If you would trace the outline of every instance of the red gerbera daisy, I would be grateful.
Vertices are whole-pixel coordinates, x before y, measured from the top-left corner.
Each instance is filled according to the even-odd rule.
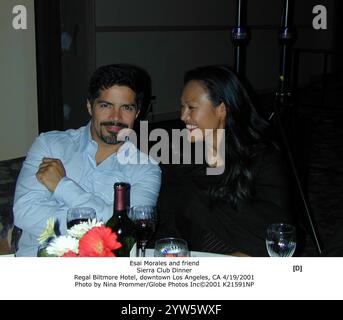
[[[64,253],[65,254],[61,257],[78,257],[78,255],[77,254],[70,250],[68,252]]]
[[[122,246],[121,243],[117,242],[117,236],[110,228],[103,226],[95,227],[90,230],[80,239],[79,244],[79,256],[86,257],[113,257],[115,256],[112,251],[118,249]]]

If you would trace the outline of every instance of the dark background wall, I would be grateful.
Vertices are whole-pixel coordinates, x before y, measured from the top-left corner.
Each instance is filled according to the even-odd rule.
[[[235,24],[235,12],[236,0],[179,0],[171,1],[149,0],[144,1],[136,0],[119,1],[107,0],[75,0],[71,1],[61,0],[62,31],[69,33],[73,41],[69,50],[64,50],[62,56],[63,80],[63,99],[65,115],[64,128],[78,127],[88,120],[85,104],[87,83],[90,75],[95,67],[105,64],[124,62],[137,64],[148,70],[152,77],[153,93],[156,97],[151,117],[153,121],[172,119],[178,116],[179,101],[183,73],[188,69],[201,65],[222,63],[233,65],[234,57],[234,50],[231,40],[231,29]],[[247,78],[258,93],[272,92],[277,88],[280,56],[280,48],[277,35],[280,24],[283,6],[283,1],[268,0],[248,1],[247,23],[251,31],[251,40],[247,48]],[[298,34],[294,47],[317,49],[335,49],[335,7],[339,1],[331,0],[309,0],[303,1],[295,0],[294,21]],[[308,55],[302,58],[299,79],[302,86],[310,82],[312,77],[322,73],[323,56]],[[318,4],[325,5],[328,10],[328,30],[317,31],[312,28],[313,7]]]
[[[12,26],[12,20],[14,16],[12,12],[14,4],[13,0],[2,0],[0,3],[0,41],[1,45],[0,56],[0,92],[1,96],[0,117],[0,161],[22,156],[27,151],[38,132],[36,69],[35,33],[34,22],[34,5],[32,0],[25,0],[20,3],[26,6],[28,18],[27,21],[27,30],[15,30]]]

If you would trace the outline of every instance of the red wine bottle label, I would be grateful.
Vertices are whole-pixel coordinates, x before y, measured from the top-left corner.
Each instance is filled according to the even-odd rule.
[[[115,210],[118,211],[122,211],[126,210],[129,205],[129,199],[130,185],[127,183],[117,183],[114,185],[115,193]]]
[[[115,207],[117,211],[122,211],[126,209],[126,204],[125,202],[126,198],[126,194],[125,196],[126,191],[125,188],[117,188],[116,191],[115,203]]]

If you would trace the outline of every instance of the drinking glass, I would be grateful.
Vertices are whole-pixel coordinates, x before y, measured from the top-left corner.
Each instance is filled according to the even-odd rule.
[[[276,223],[268,226],[267,230],[266,245],[268,252],[269,256],[274,257],[291,257],[294,253],[296,246],[296,231],[295,227],[289,224],[281,223]]]
[[[144,205],[134,206],[130,208],[128,217],[132,220],[133,224],[134,223],[138,240],[138,257],[145,257],[146,247],[147,243],[151,238],[155,230],[156,220],[156,209],[154,206]]]
[[[184,239],[176,238],[164,238],[156,241],[155,244],[154,253],[154,257],[188,257],[190,256],[190,252],[189,252],[187,243]]]
[[[73,226],[77,224],[79,224],[83,222],[87,222],[88,220],[92,220],[96,218],[96,212],[93,208],[87,207],[75,207],[67,210],[67,228],[69,229]]]

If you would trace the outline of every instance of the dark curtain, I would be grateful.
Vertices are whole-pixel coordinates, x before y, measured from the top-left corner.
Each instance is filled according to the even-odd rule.
[[[52,130],[59,130],[63,129],[63,114],[62,91],[61,50],[61,37],[60,14],[60,0],[35,0],[35,23],[36,45],[37,73],[38,114],[39,128],[39,132],[44,132]]]
[[[343,12],[343,2],[340,0],[336,0],[335,6],[334,25],[334,49],[340,54],[335,55],[334,58],[334,65],[335,71],[339,73],[342,77],[343,73],[343,64],[342,60],[343,46],[342,40],[343,24],[342,16]]]

